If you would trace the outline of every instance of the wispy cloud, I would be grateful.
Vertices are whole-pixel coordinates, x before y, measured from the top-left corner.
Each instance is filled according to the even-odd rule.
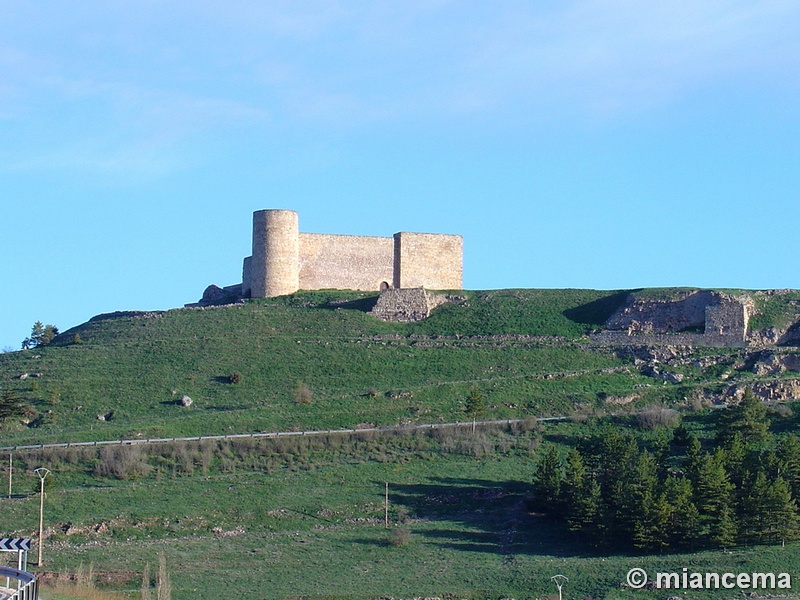
[[[442,0],[409,0],[403,3],[330,0],[315,2],[241,0],[223,3],[200,1],[187,6],[179,2],[119,3],[90,2],[78,11],[71,2],[53,3],[46,21],[33,9],[10,11],[0,43],[0,116],[7,123],[55,119],[86,120],[85,140],[109,130],[108,140],[123,140],[118,156],[127,156],[124,148],[163,147],[204,131],[244,125],[264,129],[302,125],[336,129],[379,122],[414,123],[447,120],[494,119],[530,114],[556,119],[565,112],[608,117],[663,106],[683,97],[719,85],[766,83],[798,90],[796,72],[800,58],[800,5],[793,1],[687,0],[579,0],[551,3],[506,0],[485,6]],[[82,146],[80,131],[72,130],[60,144],[64,149]]]

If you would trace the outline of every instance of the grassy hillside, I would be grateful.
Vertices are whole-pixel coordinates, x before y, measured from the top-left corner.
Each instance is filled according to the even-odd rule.
[[[604,398],[635,395],[643,402],[680,400],[693,385],[708,383],[707,374],[685,369],[686,385],[663,389],[608,349],[588,346],[583,335],[598,328],[624,301],[629,293],[588,290],[504,290],[462,293],[465,301],[442,306],[428,320],[411,324],[384,323],[365,313],[375,295],[350,292],[313,292],[210,309],[180,309],[156,313],[120,313],[100,316],[59,336],[51,346],[0,355],[0,389],[13,391],[33,405],[32,426],[7,423],[2,432],[5,445],[60,441],[217,434],[317,428],[352,427],[366,422],[379,425],[456,420],[464,417],[463,402],[471,386],[478,386],[487,399],[487,418],[517,418],[533,415],[562,414],[604,406]],[[797,303],[791,295],[759,298],[760,326],[790,320]],[[175,401],[186,394],[194,401],[190,408],[179,407]],[[242,376],[237,384],[228,382],[233,372]],[[105,422],[96,418],[111,413]],[[651,290],[657,296],[665,290]]]
[[[86,570],[90,566],[113,581],[112,588],[137,590],[145,563],[153,573],[160,553],[167,555],[176,599],[224,597],[233,590],[255,598],[354,598],[438,596],[444,598],[544,597],[555,591],[549,578],[559,572],[571,577],[564,598],[662,598],[664,594],[619,590],[628,569],[635,566],[651,570],[799,571],[797,543],[663,556],[611,556],[588,551],[577,538],[527,508],[539,444],[555,444],[564,452],[595,426],[580,419],[538,429],[530,420],[513,430],[493,428],[331,436],[34,451],[17,454],[13,499],[0,498],[4,535],[33,535],[38,521],[35,466],[48,466],[55,486],[46,497],[47,569],[54,572]],[[507,290],[463,293],[465,301],[440,307],[429,320],[413,324],[383,323],[364,313],[375,297],[350,291],[305,293],[220,308],[103,315],[60,335],[51,346],[0,355],[0,389],[13,391],[34,407],[31,424],[8,421],[0,431],[0,446],[46,442],[237,433],[468,420],[464,401],[475,385],[487,400],[484,418],[510,418],[605,411],[657,403],[679,405],[696,390],[792,374],[760,375],[735,366],[743,361],[740,350],[701,348],[669,364],[684,380],[670,384],[645,374],[633,357],[587,343],[586,333],[597,329],[624,301],[628,293],[574,290]],[[793,320],[795,296],[759,298],[764,326]],[[796,431],[798,419],[789,410],[774,418],[774,430]],[[702,436],[709,415],[702,412],[684,419]],[[390,529],[384,528],[384,483],[390,482]],[[645,445],[671,434],[663,429],[638,433]],[[188,409],[175,402],[185,394],[194,400]],[[619,420],[615,426],[630,428],[635,421]]]
[[[637,373],[599,371],[625,367],[609,352],[581,347],[580,338],[588,329],[598,327],[624,296],[593,291],[509,291],[468,293],[466,302],[440,307],[430,319],[416,324],[383,323],[360,310],[370,298],[351,293],[308,293],[220,308],[102,316],[62,334],[50,347],[0,355],[0,382],[32,401],[40,414],[46,415],[39,427],[9,427],[3,432],[6,443],[106,439],[117,436],[165,436],[354,426],[360,423],[391,424],[448,420],[463,417],[463,399],[472,385],[481,387],[491,408],[487,416],[506,418],[572,411],[576,404],[595,403],[599,394],[623,394],[644,381]],[[175,405],[176,398],[188,394],[195,403],[188,409]],[[233,385],[227,378],[233,372],[241,373],[241,380]],[[108,422],[98,421],[97,415],[114,412]],[[42,375],[21,380],[13,378],[25,373]],[[544,379],[555,374],[571,374],[565,378]],[[298,387],[307,391],[298,399]]]

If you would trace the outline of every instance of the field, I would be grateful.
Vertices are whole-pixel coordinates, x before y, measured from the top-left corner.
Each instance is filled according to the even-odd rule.
[[[486,427],[330,436],[42,450],[15,453],[14,498],[0,500],[4,536],[35,534],[40,502],[32,469],[44,465],[54,472],[44,508],[48,533],[43,570],[53,574],[91,570],[105,589],[138,591],[146,563],[152,575],[164,554],[176,599],[229,597],[396,598],[546,598],[554,595],[553,574],[569,576],[563,598],[664,598],[663,592],[622,589],[629,568],[657,571],[787,571],[800,578],[800,545],[746,547],[668,555],[611,555],[587,550],[577,537],[530,508],[531,481],[541,447],[554,443],[563,452],[596,427],[600,415],[658,405],[678,408],[700,436],[713,412],[691,401],[698,391],[758,379],[753,373],[725,366],[741,357],[738,349],[697,349],[696,358],[718,358],[702,367],[688,360],[679,368],[685,379],[677,386],[645,376],[629,356],[588,343],[587,338],[624,299],[625,293],[572,290],[508,290],[465,293],[465,303],[444,307],[428,320],[414,324],[381,323],[359,310],[371,300],[360,293],[310,293],[213,309],[104,316],[60,335],[51,346],[0,355],[0,381],[31,404],[40,422],[4,424],[0,445],[347,427],[470,421],[464,405],[471,388],[478,388],[487,402],[481,417],[527,419],[516,427]],[[614,423],[635,433],[643,443],[669,433],[636,428],[635,419],[622,415]],[[775,431],[797,431],[798,421],[791,409],[772,416]],[[569,421],[537,425],[533,416],[574,415]],[[697,598],[735,597],[714,591],[693,594]],[[175,402],[184,394],[194,399],[189,408]],[[388,482],[388,529],[385,524],[385,490]]]
[[[97,478],[86,472],[85,465],[100,462],[99,457],[49,455],[58,483],[47,497],[47,522],[56,524],[45,551],[46,568],[58,572],[91,568],[136,590],[145,564],[157,565],[159,553],[165,554],[172,576],[174,598],[227,596],[234,591],[260,598],[331,597],[543,597],[553,592],[549,577],[562,572],[570,578],[569,597],[656,598],[658,594],[620,589],[628,570],[636,566],[651,571],[709,570],[799,572],[798,544],[663,556],[615,556],[587,553],[572,535],[526,508],[538,441],[564,443],[591,425],[567,423],[528,431],[485,430],[427,434],[368,435],[352,440],[266,440],[237,447],[205,449],[211,457],[204,465],[201,446],[183,445],[192,461],[162,458],[162,467],[129,479]],[[39,497],[31,496],[4,501],[4,518],[21,526],[13,534],[35,530]],[[389,530],[384,523],[384,491],[389,482]],[[17,485],[33,489],[37,481],[29,476]],[[696,597],[720,597],[718,592]]]

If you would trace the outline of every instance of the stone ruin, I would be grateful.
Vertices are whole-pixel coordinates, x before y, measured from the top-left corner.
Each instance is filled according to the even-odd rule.
[[[442,294],[436,294],[420,288],[400,289],[389,288],[381,292],[374,308],[368,313],[383,321],[408,322],[418,321],[429,317],[433,309],[452,300],[450,297]]]
[[[667,299],[655,299],[632,294],[623,306],[606,321],[603,332],[592,336],[596,341],[618,344],[655,344],[723,346],[747,346],[749,318],[755,313],[755,306],[752,299],[747,295],[738,296],[710,290],[692,290]]]

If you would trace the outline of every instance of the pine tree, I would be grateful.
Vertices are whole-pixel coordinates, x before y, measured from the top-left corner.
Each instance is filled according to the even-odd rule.
[[[600,493],[600,486],[592,474],[587,472],[581,454],[573,448],[567,458],[567,464],[562,489],[562,493],[565,519],[569,530],[578,533],[581,538],[585,538],[593,545],[598,545],[602,532],[602,501]]]
[[[770,483],[765,494],[766,500],[763,536],[768,541],[782,541],[796,539],[799,533],[800,521],[797,504],[792,497],[789,485],[780,475]]]
[[[800,439],[795,435],[790,434],[780,438],[777,445],[776,451],[777,467],[778,469],[777,474],[783,478],[789,485],[792,496],[796,501],[800,501]]]
[[[725,454],[723,450],[719,449],[713,455],[706,453],[701,458],[695,486],[695,503],[700,514],[701,524],[706,524],[702,530],[707,540],[714,546],[725,546],[733,543],[737,530],[733,512],[733,497],[734,487],[724,467]]]
[[[671,509],[669,525],[671,547],[686,549],[693,547],[697,542],[700,519],[699,512],[693,500],[694,491],[691,480],[686,477],[669,477],[664,484],[664,495]]]
[[[736,543],[738,527],[734,517],[732,508],[728,504],[722,505],[716,519],[711,524],[708,539],[710,543],[713,547],[726,548]]]
[[[465,412],[473,419],[473,432],[474,434],[476,420],[484,413],[486,406],[484,397],[480,390],[477,386],[472,386],[466,399]]]
[[[718,434],[717,438],[722,445],[726,445],[733,436],[737,433],[741,434],[742,440],[747,446],[768,442],[770,437],[766,405],[748,388],[739,404],[724,411],[720,418]]]
[[[3,393],[0,399],[0,423],[2,423],[9,419],[20,417],[24,415],[27,409],[25,404],[17,395],[13,390],[7,389]]]
[[[533,476],[534,496],[537,504],[547,513],[551,515],[556,515],[560,513],[561,505],[561,489],[563,477],[562,472],[562,464],[554,445],[548,445],[542,454]]]

